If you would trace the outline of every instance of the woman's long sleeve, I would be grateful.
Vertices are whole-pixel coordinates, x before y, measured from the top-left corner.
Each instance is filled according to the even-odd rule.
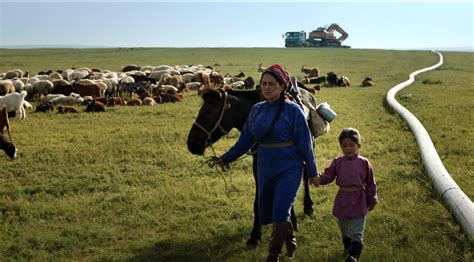
[[[244,154],[254,145],[255,141],[255,137],[251,134],[250,129],[250,125],[249,121],[247,121],[243,128],[236,144],[232,147],[224,154],[220,157],[225,163],[229,163],[234,161],[238,158]]]

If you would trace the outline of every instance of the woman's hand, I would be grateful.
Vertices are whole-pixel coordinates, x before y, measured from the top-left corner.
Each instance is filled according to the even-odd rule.
[[[215,157],[211,157],[208,161],[207,159],[208,165],[211,167],[215,167],[213,166],[218,165],[221,169],[221,171],[225,172],[229,171],[230,168],[228,164],[226,163],[219,157],[213,156]]]
[[[310,184],[312,184],[316,187],[318,187],[320,184],[320,180],[319,176],[314,176],[316,177],[311,177],[308,179]]]

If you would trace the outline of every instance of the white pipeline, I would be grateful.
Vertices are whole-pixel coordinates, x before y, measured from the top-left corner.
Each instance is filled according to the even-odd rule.
[[[393,87],[386,95],[386,100],[389,106],[407,123],[417,142],[420,151],[423,164],[426,171],[432,180],[433,186],[436,192],[441,195],[448,209],[452,214],[466,235],[469,241],[472,241],[474,236],[474,206],[472,202],[449,175],[437,153],[428,133],[417,118],[395,100],[395,95],[399,91],[413,83],[416,75],[435,69],[443,64],[443,57],[441,53],[436,51],[431,51],[439,55],[439,61],[436,65],[418,70],[410,74],[408,80]]]

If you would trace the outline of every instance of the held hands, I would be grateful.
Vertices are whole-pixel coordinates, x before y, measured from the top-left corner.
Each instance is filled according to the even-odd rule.
[[[314,176],[316,177],[311,177],[308,179],[310,184],[314,185],[315,187],[319,187],[320,183],[320,179],[319,176]]]

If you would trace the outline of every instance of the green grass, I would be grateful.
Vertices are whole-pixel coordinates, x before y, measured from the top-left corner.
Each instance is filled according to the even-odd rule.
[[[255,250],[246,250],[244,244],[251,229],[254,186],[249,156],[232,164],[231,174],[225,173],[227,188],[221,175],[203,164],[203,158],[191,155],[186,148],[187,134],[197,114],[201,101],[195,93],[191,93],[180,103],[159,105],[152,107],[113,107],[105,113],[89,114],[64,115],[27,112],[26,121],[11,120],[13,138],[20,151],[17,161],[9,161],[4,154],[0,154],[0,260],[62,261],[67,260],[198,261],[262,261],[265,257],[271,227],[264,227],[263,244]],[[412,71],[437,63],[437,55],[429,52],[410,51],[332,49],[154,49],[136,48],[132,49],[68,49],[0,50],[0,73],[16,68],[35,73],[41,70],[68,68],[72,66],[118,70],[125,65],[195,64],[212,65],[219,71],[236,74],[241,70],[258,79],[257,64],[282,63],[292,75],[301,76],[300,65],[317,66],[323,74],[331,71],[348,76],[354,85],[350,88],[325,88],[316,94],[318,102],[327,101],[338,114],[330,132],[317,140],[315,152],[320,173],[340,152],[336,138],[342,128],[350,126],[358,128],[362,135],[361,154],[371,159],[377,181],[380,204],[368,216],[363,257],[364,261],[469,261],[473,259],[472,246],[464,237],[437,195],[432,190],[429,179],[424,173],[416,143],[406,124],[386,108],[384,98],[389,88],[406,80]],[[420,75],[415,83],[401,92],[397,99],[418,117],[428,131],[447,170],[470,198],[474,198],[473,143],[474,53],[444,52],[445,64],[438,70]],[[313,217],[304,216],[300,193],[295,209],[300,220],[299,247],[296,261],[340,261],[342,246],[336,222],[331,213],[337,186],[333,184],[311,190],[316,210]],[[235,142],[239,132],[234,131],[214,145],[219,155]],[[357,86],[367,75],[374,79],[375,87],[363,88]],[[412,94],[406,98],[400,98],[404,94]]]

